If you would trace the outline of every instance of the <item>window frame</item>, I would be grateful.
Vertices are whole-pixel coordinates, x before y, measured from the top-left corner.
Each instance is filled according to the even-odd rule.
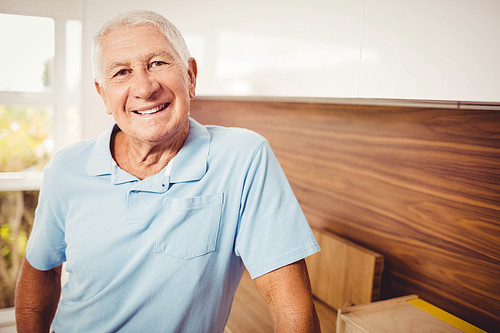
[[[54,54],[54,85],[50,91],[34,92],[0,91],[0,104],[19,106],[47,106],[53,108],[52,133],[55,143],[54,152],[59,150],[70,143],[69,137],[68,114],[68,107],[75,107],[81,120],[81,86],[72,91],[67,87],[66,76],[66,46],[66,25],[68,21],[73,20],[82,22],[81,16],[82,8],[82,0],[25,0],[21,1],[15,0],[5,0],[0,3],[0,13],[5,14],[52,18],[54,22],[55,45]],[[0,191],[16,191],[39,190],[42,183],[43,175],[42,171],[23,171],[19,172],[0,172]]]

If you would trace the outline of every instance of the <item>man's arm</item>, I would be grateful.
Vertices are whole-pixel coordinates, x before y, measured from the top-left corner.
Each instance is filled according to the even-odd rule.
[[[320,327],[319,322],[313,302],[309,278],[305,261],[301,260],[283,267],[259,277],[254,280],[260,292],[268,305],[271,316],[276,332],[320,332]]]
[[[48,332],[57,308],[57,305],[60,297],[61,287],[60,279],[61,275],[61,265],[47,271],[40,271],[31,266],[28,261],[24,258],[17,285],[15,300],[15,308],[17,332],[21,333],[28,332]]]

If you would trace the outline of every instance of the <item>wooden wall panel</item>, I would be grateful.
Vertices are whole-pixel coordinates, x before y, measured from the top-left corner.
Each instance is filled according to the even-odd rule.
[[[195,100],[192,105],[192,116],[202,123],[244,127],[254,130],[267,138],[276,154],[310,223],[316,228],[328,230],[382,254],[386,259],[381,298],[414,294],[486,330],[497,330],[500,317],[500,112],[492,111],[344,105],[304,103],[204,100]]]

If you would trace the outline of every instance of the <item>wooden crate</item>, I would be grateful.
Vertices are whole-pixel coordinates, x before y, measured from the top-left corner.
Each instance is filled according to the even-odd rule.
[[[313,232],[320,246],[322,251],[308,258],[307,261],[313,294],[322,301],[337,310],[347,304],[365,304],[379,299],[381,277],[383,269],[383,256],[375,252],[353,243],[332,233],[312,228]]]
[[[420,299],[415,295],[412,295],[393,299],[339,309],[337,319],[337,333],[380,333],[384,332],[427,333],[442,333],[467,332],[474,333],[485,332],[478,328]]]

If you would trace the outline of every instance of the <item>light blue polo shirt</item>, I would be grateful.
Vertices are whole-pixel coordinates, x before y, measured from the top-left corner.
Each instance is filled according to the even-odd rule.
[[[223,332],[230,310],[233,297],[245,267],[254,278],[318,252],[319,248],[288,183],[266,140],[258,134],[245,129],[203,126],[191,119],[189,134],[181,150],[163,171],[149,178],[140,180],[121,169],[114,163],[110,151],[111,128],[97,139],[76,144],[58,153],[46,167],[33,230],[27,245],[27,260],[38,270],[47,270],[65,262],[69,277],[62,291],[62,296],[53,325],[55,332]]]

